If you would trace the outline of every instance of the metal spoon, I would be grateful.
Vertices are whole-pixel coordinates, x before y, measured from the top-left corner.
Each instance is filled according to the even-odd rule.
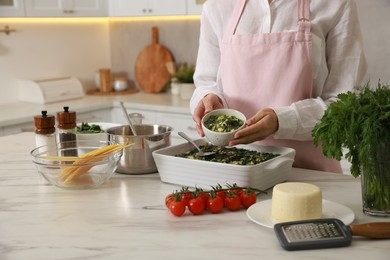
[[[137,134],[133,125],[126,109],[122,101],[121,100],[120,104],[122,108],[123,112],[125,115],[125,117],[127,120],[131,130],[134,136],[137,136]]]
[[[204,156],[209,156],[213,154],[215,154],[215,152],[203,152],[195,142],[188,136],[183,132],[178,132],[179,137],[180,136],[186,140],[194,146],[198,151],[197,155],[199,156],[206,157]]]

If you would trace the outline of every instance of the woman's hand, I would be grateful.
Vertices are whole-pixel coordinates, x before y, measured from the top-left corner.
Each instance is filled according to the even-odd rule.
[[[247,127],[240,130],[235,134],[234,139],[229,142],[229,146],[240,144],[246,144],[262,140],[275,133],[278,129],[278,119],[276,113],[271,108],[267,108],[259,111],[252,117],[246,121]]]
[[[203,116],[213,110],[223,108],[223,106],[222,102],[218,96],[214,94],[208,94],[200,101],[194,112],[193,119],[196,123],[197,131],[203,138],[204,134],[201,124],[201,120]]]

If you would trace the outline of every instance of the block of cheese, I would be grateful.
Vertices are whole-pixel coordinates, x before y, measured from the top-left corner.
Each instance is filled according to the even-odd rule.
[[[275,185],[273,189],[272,200],[272,218],[278,222],[284,222],[300,220],[321,218],[322,214],[322,193],[319,187],[312,184],[296,182],[288,182]]]

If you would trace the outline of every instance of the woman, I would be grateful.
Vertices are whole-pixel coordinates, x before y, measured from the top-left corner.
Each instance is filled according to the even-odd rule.
[[[189,104],[200,135],[204,136],[200,122],[203,115],[217,108],[227,107],[236,109],[244,113],[248,119],[246,128],[238,131],[229,145],[244,144],[260,141],[267,145],[293,147],[297,152],[294,167],[336,172],[341,172],[340,162],[323,157],[321,148],[313,145],[311,132],[316,123],[320,120],[328,105],[335,100],[338,93],[349,91],[363,80],[366,70],[366,63],[362,45],[362,41],[356,5],[353,0],[207,0],[203,7],[199,48],[196,71],[194,77],[196,89]]]

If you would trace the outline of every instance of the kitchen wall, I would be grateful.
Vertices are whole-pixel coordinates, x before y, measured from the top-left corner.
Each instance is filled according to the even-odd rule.
[[[88,87],[91,86],[95,71],[100,67],[110,66],[110,62],[109,25],[106,19],[86,19],[82,20],[78,19],[74,20],[54,19],[0,19],[0,29],[7,25],[16,30],[8,35],[0,32],[0,104],[18,101],[18,90],[17,79],[34,79],[63,76],[75,76],[81,79],[83,84]]]
[[[111,21],[110,26],[111,50],[111,59],[113,71],[127,74],[130,79],[134,79],[134,66],[137,56],[145,47],[151,43],[151,29],[154,25],[158,27],[159,35],[158,40],[159,44],[163,45],[171,51],[176,63],[186,62],[195,64],[198,46],[199,32],[199,19],[169,20],[152,20],[130,21]]]
[[[138,53],[151,42],[151,26],[159,26],[159,42],[171,50],[177,62],[195,63],[199,36],[199,19],[177,20],[129,20],[87,19],[84,23],[81,19],[76,22],[45,20],[24,20],[15,21],[11,19],[0,18],[0,28],[9,25],[18,31],[9,35],[0,34],[0,92],[0,104],[17,101],[17,78],[33,78],[50,77],[64,75],[72,75],[81,79],[84,85],[90,89],[93,85],[94,72],[100,67],[110,66],[115,73],[126,73],[130,79],[134,79],[134,62]],[[390,84],[390,30],[386,29],[390,22],[390,0],[356,0],[358,5],[369,68],[367,78],[374,82],[379,79]]]
[[[368,61],[368,67],[367,80],[376,83],[380,79],[385,83],[390,84],[390,31],[388,27],[390,23],[390,0],[375,0],[371,1],[365,0],[354,0],[357,2],[359,10],[360,23],[364,39],[366,56]]]

